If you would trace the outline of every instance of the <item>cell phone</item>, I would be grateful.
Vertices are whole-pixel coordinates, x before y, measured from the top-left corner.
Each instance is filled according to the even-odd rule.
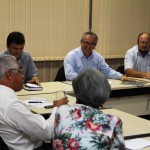
[[[53,105],[46,105],[48,106],[44,106],[44,108],[49,109],[49,108],[53,108]]]

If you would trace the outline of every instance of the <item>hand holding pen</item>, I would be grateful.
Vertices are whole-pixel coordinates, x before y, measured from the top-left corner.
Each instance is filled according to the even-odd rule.
[[[68,97],[67,99],[65,91],[57,91],[56,94],[56,99],[53,103],[54,107],[58,107],[62,105],[64,105],[68,103]]]

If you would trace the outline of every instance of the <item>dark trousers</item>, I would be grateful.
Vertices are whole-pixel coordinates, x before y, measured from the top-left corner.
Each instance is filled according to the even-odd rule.
[[[34,149],[35,150],[52,150],[52,142],[43,142],[43,143],[42,147]]]

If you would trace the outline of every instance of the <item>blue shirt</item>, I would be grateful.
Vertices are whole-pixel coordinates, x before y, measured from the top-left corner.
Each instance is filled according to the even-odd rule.
[[[38,75],[38,71],[31,57],[28,52],[24,51],[23,52],[19,60],[18,61],[19,65],[22,67],[24,76],[24,83],[25,83],[30,80],[33,79],[31,78]],[[10,54],[8,50],[1,52],[0,54]]]
[[[100,54],[93,50],[91,55],[87,58],[83,53],[81,47],[79,47],[73,50],[68,53],[64,60],[64,64],[65,74],[67,80],[73,80],[80,72],[81,71],[87,69],[96,69],[102,72],[107,78],[120,79],[120,78],[122,75],[121,73],[117,72],[108,66],[104,59]]]
[[[134,46],[126,52],[125,58],[124,61],[125,69],[131,68],[132,69],[142,72],[150,72],[150,49],[149,51],[144,57],[141,55],[138,49],[138,48],[137,44],[136,46]]]

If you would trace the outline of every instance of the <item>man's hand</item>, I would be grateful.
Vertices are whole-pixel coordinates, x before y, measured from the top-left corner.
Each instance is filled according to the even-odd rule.
[[[135,81],[135,79],[131,77],[127,77],[123,75],[122,75],[120,79],[122,81],[131,81],[131,82]]]
[[[149,79],[150,79],[150,72],[146,72],[144,76],[144,78]]]
[[[53,106],[56,107],[58,107],[62,105],[68,104],[68,98],[66,97],[63,98],[59,100],[55,100],[53,103]]]
[[[31,83],[35,84],[40,85],[40,81],[39,81],[38,77],[33,77],[32,79],[27,82],[29,83]]]

